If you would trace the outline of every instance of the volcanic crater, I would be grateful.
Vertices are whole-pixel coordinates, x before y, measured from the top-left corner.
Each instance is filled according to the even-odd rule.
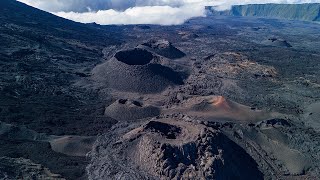
[[[129,120],[135,120],[150,117],[154,117],[160,114],[160,109],[156,107],[144,104],[138,101],[125,99],[120,99],[105,108],[105,115],[113,118],[120,121]]]
[[[138,47],[144,48],[162,56],[171,59],[177,59],[186,56],[186,54],[174,46],[173,45],[172,43],[167,40],[163,39],[157,40],[153,39],[146,42],[139,46]]]
[[[184,84],[183,79],[179,72],[175,71],[169,67],[159,64],[155,63],[160,57],[153,54],[149,51],[139,48],[136,48],[117,52],[114,57],[102,64],[94,68],[93,73],[93,77],[94,81],[100,83],[104,86],[109,88],[126,92],[151,93],[156,93],[161,92],[170,86],[180,85]]]
[[[154,57],[153,54],[146,50],[140,49],[132,49],[134,50],[129,50],[121,51],[117,52],[114,57],[119,61],[124,63],[128,65],[145,65],[149,63],[153,60]]]

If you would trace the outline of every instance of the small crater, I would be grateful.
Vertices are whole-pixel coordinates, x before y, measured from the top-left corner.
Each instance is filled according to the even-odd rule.
[[[142,107],[143,104],[137,101],[132,101],[132,105],[133,104],[136,106]]]
[[[261,122],[257,124],[259,128],[260,127],[264,125],[271,126],[277,126],[290,127],[291,125],[287,120],[283,119],[280,119],[276,118],[274,119],[266,120]]]
[[[281,39],[273,38],[269,38],[266,43],[268,45],[276,46],[281,47],[287,47],[289,48],[293,46],[285,40]]]
[[[149,123],[145,125],[144,129],[149,130],[152,132],[160,133],[161,135],[166,137],[168,139],[176,139],[181,132],[181,128],[176,126],[160,122],[154,121],[150,121]]]
[[[133,49],[131,50],[121,51],[115,54],[115,58],[119,61],[129,65],[145,65],[151,62],[152,58],[153,60],[153,55],[149,51],[141,49]]]
[[[120,99],[118,100],[119,104],[127,104],[125,103],[129,100],[125,99]]]

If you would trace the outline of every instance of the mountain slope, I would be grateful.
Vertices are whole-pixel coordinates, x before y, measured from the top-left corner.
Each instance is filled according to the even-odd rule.
[[[271,18],[288,19],[292,20],[313,21],[320,21],[320,4],[318,3],[311,3],[309,4],[255,4],[243,5],[239,5],[231,6],[233,7],[229,10],[219,12],[214,10],[214,7],[207,7],[211,14],[220,15],[243,16],[249,16],[266,17]]]
[[[0,0],[0,115],[0,121],[12,125],[17,128],[22,126],[36,132],[52,135],[96,135],[106,131],[117,121],[108,117],[98,117],[103,115],[103,111],[98,112],[99,108],[105,106],[106,100],[100,100],[95,91],[77,87],[75,83],[89,75],[92,68],[101,61],[104,55],[102,51],[106,47],[121,43],[121,31],[115,27],[110,26],[102,28],[101,26],[78,23],[55,16],[51,14],[34,8],[14,0]],[[13,136],[7,136],[6,133],[1,134],[0,126],[0,157],[17,158],[23,157],[43,166],[68,179],[81,179],[86,177],[85,168],[87,162],[84,157],[72,157],[53,151],[49,142],[45,142],[33,140],[20,140]],[[2,170],[0,166],[0,179],[2,179]],[[19,163],[13,168],[19,168]],[[5,168],[4,173],[9,172]]]
[[[84,124],[78,123],[79,127],[74,128],[74,120],[85,123],[92,123],[93,119],[88,117],[94,112],[83,112],[83,108],[88,109],[86,104],[98,104],[95,92],[88,92],[84,89],[80,89],[72,85],[80,79],[89,75],[91,69],[100,62],[103,56],[102,50],[107,46],[119,44],[121,41],[121,32],[114,27],[110,26],[104,28],[94,25],[78,23],[55,16],[51,14],[34,8],[13,0],[0,0],[0,7],[0,89],[0,116],[2,120],[8,123],[15,123],[19,125],[25,125],[29,128],[39,132],[57,134],[76,134],[80,135],[84,133],[91,134],[99,133],[95,130],[89,130]],[[65,125],[60,128],[54,128],[60,124]],[[115,40],[115,37],[120,40]]]

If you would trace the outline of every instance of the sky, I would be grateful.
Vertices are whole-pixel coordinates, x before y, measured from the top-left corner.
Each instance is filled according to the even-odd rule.
[[[320,2],[320,0],[17,0],[29,5],[51,13],[64,18],[83,23],[95,23],[103,25],[116,24],[149,24],[172,25],[182,24],[182,23],[191,18],[205,16],[205,6],[216,6],[217,9],[222,10],[228,9],[233,5],[254,4],[277,3],[287,3],[291,4],[302,3],[313,3]]]

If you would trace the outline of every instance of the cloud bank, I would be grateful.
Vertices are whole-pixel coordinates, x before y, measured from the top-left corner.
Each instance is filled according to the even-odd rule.
[[[17,0],[19,1],[54,14],[61,17],[83,23],[95,23],[103,25],[114,24],[149,24],[172,25],[180,24],[191,18],[196,17],[205,16],[204,6],[215,6],[220,10],[228,9],[233,5],[254,4],[277,3],[287,3],[291,4],[302,3],[313,3],[320,2],[320,0]]]
[[[193,17],[197,17],[204,16],[205,14],[204,8],[200,7],[186,6],[181,7],[159,6],[146,6],[144,7],[135,7],[124,10],[126,11],[106,10],[100,10],[96,12],[85,12],[81,13],[73,12],[60,12],[54,13],[55,15],[69,19],[79,22],[88,23],[95,22],[95,23],[104,25],[109,24],[151,24],[170,25],[181,24],[187,20]]]

